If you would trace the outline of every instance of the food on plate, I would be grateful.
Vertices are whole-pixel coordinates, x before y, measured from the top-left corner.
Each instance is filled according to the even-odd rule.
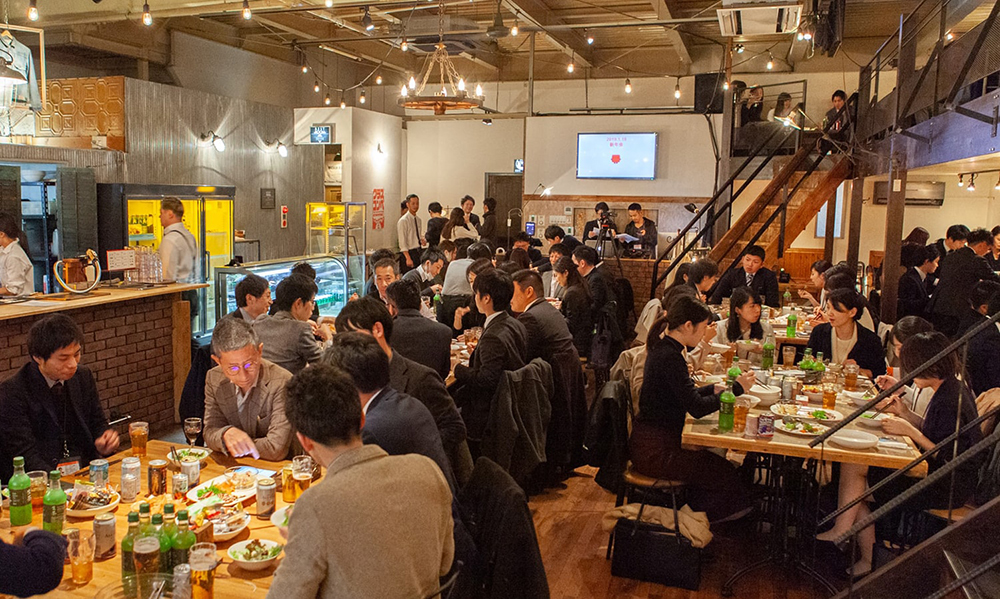
[[[822,393],[823,389],[817,385],[803,385],[802,389],[804,393]]]
[[[142,503],[150,503],[150,512],[151,514],[163,513],[164,506],[168,503],[177,503],[172,495],[168,494],[163,495],[149,496],[145,498],[140,498],[131,505],[130,511],[134,511],[138,512]]]
[[[828,430],[828,427],[822,425],[790,421],[784,421],[783,419],[781,427],[785,431],[789,432],[812,435],[818,435]]]
[[[225,474],[227,483],[231,485],[234,490],[246,490],[254,487],[257,479],[257,471],[253,469],[245,469],[241,467],[234,467],[228,469]]]
[[[830,415],[826,411],[822,410],[814,410],[809,413],[814,419],[821,420],[829,419]]]
[[[233,506],[229,506],[222,503],[214,503],[202,509],[195,514],[194,519],[196,527],[200,527],[207,522],[212,522],[214,529],[215,535],[223,535],[241,529],[245,524],[247,517],[241,505],[237,504]]]
[[[211,453],[205,449],[197,448],[186,448],[177,450],[175,452],[171,457],[175,454],[178,461],[187,461],[188,459],[195,460],[201,460],[208,456]]]
[[[117,496],[113,489],[106,487],[101,489],[89,488],[78,488],[74,493],[69,504],[69,509],[74,510],[84,510],[95,509],[107,506],[114,502]]]
[[[232,498],[232,495],[235,490],[235,485],[228,481],[211,484],[198,490],[196,494],[199,500],[214,496],[226,500]]]
[[[243,551],[239,551],[235,550],[231,551],[231,556],[242,561],[259,561],[271,559],[275,557],[281,553],[283,546],[279,544],[269,546],[263,543],[259,539],[254,539],[245,546]]]
[[[776,413],[782,415],[794,416],[798,414],[798,406],[790,404],[776,404],[771,406],[771,411]]]

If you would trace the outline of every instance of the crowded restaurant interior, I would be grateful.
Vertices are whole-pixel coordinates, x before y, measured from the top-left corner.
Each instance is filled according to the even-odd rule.
[[[376,599],[1000,598],[1000,1],[967,0],[0,0],[0,598],[159,599]]]

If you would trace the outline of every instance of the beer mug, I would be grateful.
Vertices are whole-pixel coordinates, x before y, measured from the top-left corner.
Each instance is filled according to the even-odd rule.
[[[218,564],[216,544],[212,543],[197,543],[191,547],[188,562],[191,572],[192,599],[214,599],[214,573]]]

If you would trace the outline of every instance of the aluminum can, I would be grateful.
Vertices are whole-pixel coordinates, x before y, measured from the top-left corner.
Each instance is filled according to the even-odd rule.
[[[796,383],[796,377],[792,376],[785,376],[782,381],[782,401],[790,403],[794,401],[795,397]]]
[[[104,459],[97,459],[91,461],[89,464],[89,478],[91,483],[94,484],[95,488],[102,488],[107,485],[109,478],[109,462]]]
[[[141,491],[141,460],[137,457],[125,457],[122,461],[121,492],[121,497],[123,501],[130,502],[134,501],[139,495]]]
[[[188,476],[183,473],[174,473],[171,477],[171,489],[175,499],[183,499],[189,488]]]
[[[264,520],[268,520],[275,511],[276,503],[276,483],[274,479],[270,477],[259,477],[257,481],[256,492],[257,518]]]
[[[195,459],[190,459],[188,460],[182,460],[180,464],[180,471],[187,476],[189,489],[199,485],[200,473],[200,462]]]
[[[116,520],[114,515],[109,513],[99,515],[95,518],[93,527],[96,545],[95,554],[95,559],[108,559],[116,556]]]
[[[757,436],[759,429],[759,415],[751,413],[747,415],[744,433],[744,437],[752,438]]]
[[[774,417],[771,413],[763,412],[758,415],[758,422],[757,437],[770,438],[774,436]]]
[[[153,460],[149,462],[148,471],[148,490],[150,495],[162,495],[167,493],[167,460]]]

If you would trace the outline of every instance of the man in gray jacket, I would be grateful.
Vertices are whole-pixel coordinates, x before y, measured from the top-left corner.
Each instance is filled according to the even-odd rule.
[[[293,274],[281,281],[276,288],[274,305],[277,311],[273,316],[262,317],[253,322],[253,326],[264,346],[263,357],[294,374],[302,370],[306,365],[320,360],[324,345],[330,341],[332,335],[328,327],[314,323],[310,320],[313,310],[317,288],[316,283],[305,275]]]
[[[451,508],[452,495],[440,470],[429,458],[415,454],[390,456],[376,445],[362,445],[360,434],[364,418],[358,394],[350,375],[330,364],[318,364],[301,372],[288,384],[287,414],[304,449],[328,470],[325,478],[300,496],[289,524],[286,553],[267,595],[271,599],[326,599],[366,597],[405,598],[429,596],[439,585],[439,578],[450,571],[454,554]]]

